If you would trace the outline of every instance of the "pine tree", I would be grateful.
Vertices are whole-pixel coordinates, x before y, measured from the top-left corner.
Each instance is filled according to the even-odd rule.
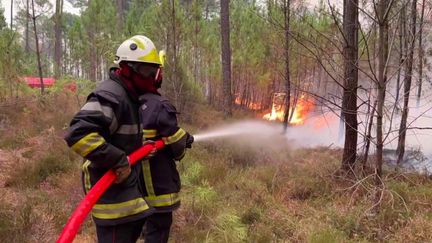
[[[0,31],[4,29],[7,25],[6,20],[4,14],[4,10],[0,4]]]

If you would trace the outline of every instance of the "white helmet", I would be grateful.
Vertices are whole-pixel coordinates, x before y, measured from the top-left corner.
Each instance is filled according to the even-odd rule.
[[[154,44],[150,39],[145,36],[141,35],[135,35],[122,43],[117,50],[115,59],[114,63],[118,64],[123,61],[137,62],[158,64],[159,65],[163,65],[163,63]]]

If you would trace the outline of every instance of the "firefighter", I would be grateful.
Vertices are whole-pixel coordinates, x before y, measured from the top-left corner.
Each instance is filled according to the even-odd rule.
[[[139,117],[139,97],[148,91],[149,84],[153,84],[157,78],[155,75],[143,75],[143,67],[161,66],[160,58],[152,41],[144,36],[135,36],[121,43],[117,51],[115,63],[119,64],[120,68],[110,68],[109,78],[101,83],[88,97],[86,103],[71,121],[69,129],[65,137],[66,142],[73,150],[86,159],[82,166],[83,172],[83,185],[86,193],[109,169],[113,169],[117,176],[117,180],[102,196],[95,205],[92,211],[92,216],[96,225],[98,242],[135,242],[141,234],[146,218],[156,210],[146,202],[144,195],[143,170],[141,162],[130,168],[127,155],[141,146],[143,142],[143,131]]]
[[[184,157],[186,148],[191,148],[193,141],[193,136],[178,126],[176,108],[165,98],[158,91],[162,84],[161,65],[152,65],[141,66],[140,71],[142,75],[156,76],[156,79],[150,79],[152,82],[147,87],[147,92],[139,98],[141,104],[140,111],[140,116],[145,140],[150,143],[156,140],[162,139],[165,143],[166,147],[158,152],[152,157],[142,162],[145,198],[150,205],[156,209],[156,213],[148,217],[145,228],[145,242],[167,242],[169,237],[170,229],[173,218],[172,212],[180,206],[180,200],[179,193],[181,185],[179,174],[176,168],[176,161],[180,160]]]

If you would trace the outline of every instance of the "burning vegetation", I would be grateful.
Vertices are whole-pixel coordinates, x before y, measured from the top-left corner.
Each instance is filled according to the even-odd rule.
[[[314,101],[309,97],[308,98],[305,94],[301,94],[292,101],[290,110],[289,115],[289,125],[302,125],[307,118],[309,113],[314,109],[315,105]],[[282,92],[277,92],[272,95],[272,103],[270,112],[263,115],[262,119],[270,121],[277,121],[282,122],[284,119],[285,107],[286,93]],[[241,106],[245,107],[250,110],[254,111],[258,111],[263,110],[263,105],[258,102],[244,102],[239,95],[235,99],[235,104]]]
[[[235,99],[235,104],[240,106],[244,106],[248,108],[250,110],[258,111],[263,109],[263,108],[262,104],[258,102],[254,102],[250,101],[245,103],[238,94]]]
[[[314,106],[314,102],[312,100],[308,99],[306,95],[302,94],[291,104],[291,108],[289,114],[290,115],[289,120],[289,124],[294,125],[303,125],[309,113],[313,110]],[[273,121],[284,121],[285,105],[286,93],[274,93],[273,96],[272,103],[271,112],[264,115],[262,118],[266,120]]]

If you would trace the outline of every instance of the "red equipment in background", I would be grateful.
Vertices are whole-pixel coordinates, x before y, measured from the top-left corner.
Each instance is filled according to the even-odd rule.
[[[41,88],[41,84],[40,79],[39,77],[23,77],[23,78],[27,85],[31,87],[32,88]],[[55,79],[53,78],[44,78],[42,79],[43,81],[44,87],[52,87],[55,83]]]
[[[39,77],[32,77],[28,76],[30,77],[23,77],[24,82],[30,87],[33,88],[41,88],[41,84],[40,79]],[[53,78],[43,78],[42,81],[43,79],[44,88],[49,88],[54,86],[56,82],[57,81]],[[64,85],[64,89],[62,90],[67,90],[75,93],[77,89],[77,84],[73,81],[74,82],[70,82]]]

